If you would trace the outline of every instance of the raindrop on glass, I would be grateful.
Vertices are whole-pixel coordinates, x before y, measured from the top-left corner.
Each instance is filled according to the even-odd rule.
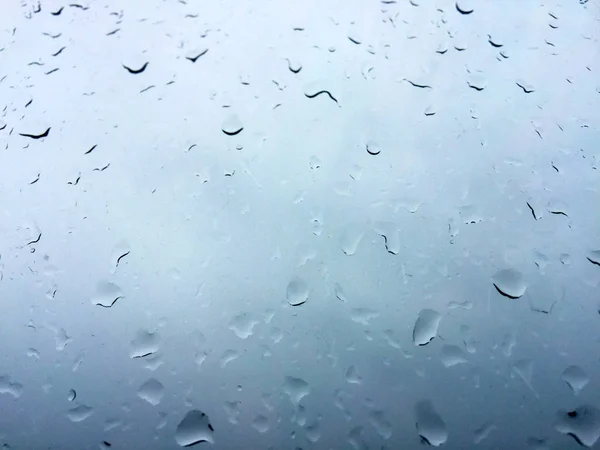
[[[417,433],[421,437],[423,441],[433,446],[439,446],[443,444],[447,441],[448,435],[445,423],[439,414],[435,410],[431,402],[429,401],[421,401],[416,404],[415,409]]]
[[[231,114],[223,121],[222,126],[222,130],[226,135],[233,136],[239,134],[243,129],[243,125],[239,117],[235,114]]]
[[[557,413],[555,428],[558,432],[571,436],[580,445],[590,448],[595,444],[600,436],[600,410],[593,406],[589,405],[583,405],[573,410],[567,411],[562,410]]]
[[[589,376],[585,373],[581,367],[574,365],[568,367],[563,371],[562,376],[563,381],[569,386],[575,395],[578,395],[581,390],[589,383]]]
[[[303,304],[307,301],[309,294],[309,290],[308,285],[303,279],[296,277],[289,282],[287,286],[286,293],[288,303],[292,306],[298,306]]]
[[[428,309],[422,309],[420,312],[413,329],[413,341],[415,345],[420,346],[426,345],[430,342],[437,336],[438,328],[442,318],[441,314],[434,310]]]
[[[68,418],[73,422],[81,422],[87,419],[93,414],[94,410],[93,408],[85,405],[79,405],[74,408],[70,409],[67,413]]]
[[[154,406],[158,405],[162,399],[164,392],[164,386],[157,380],[153,378],[150,378],[139,387],[137,392],[137,396]]]
[[[189,447],[203,442],[214,443],[213,435],[214,429],[211,424],[208,416],[204,413],[198,410],[192,410],[186,413],[185,417],[181,420],[176,429],[175,435],[175,439],[178,444],[183,447]]]
[[[521,297],[525,293],[527,286],[523,274],[517,270],[509,268],[510,269],[503,269],[496,272],[492,279],[493,284],[500,294],[509,298],[514,299]]]

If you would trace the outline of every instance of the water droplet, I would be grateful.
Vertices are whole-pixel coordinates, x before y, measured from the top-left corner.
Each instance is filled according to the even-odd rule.
[[[246,339],[252,335],[254,326],[260,322],[254,319],[248,314],[244,312],[237,315],[233,318],[229,324],[229,328],[236,334],[236,336],[242,339]]]
[[[143,366],[150,371],[154,371],[160,367],[164,362],[161,356],[157,354],[150,354],[152,355],[145,356],[143,360],[144,360],[145,365]]]
[[[527,288],[527,285],[523,276],[519,271],[509,268],[511,269],[504,269],[500,270],[494,275],[492,280],[495,287],[501,295],[514,299],[521,297],[525,292]]]
[[[561,215],[567,217],[568,217],[568,207],[566,203],[560,200],[556,199],[552,199],[548,202],[547,206],[547,210],[552,214],[557,215]]]
[[[421,401],[416,404],[415,408],[417,433],[427,443],[433,446],[438,446],[443,444],[447,441],[448,435],[445,423],[439,414],[435,410],[430,401]]]
[[[253,420],[251,424],[251,426],[255,429],[260,433],[266,433],[269,429],[269,423],[268,418],[263,415],[257,415]]]
[[[239,134],[243,129],[243,125],[239,117],[235,114],[231,114],[223,121],[221,129],[226,135],[233,136]]]
[[[39,360],[40,356],[40,355],[39,351],[34,348],[29,348],[27,351],[26,355],[36,360]]]
[[[482,426],[475,430],[475,434],[474,441],[475,444],[478,444],[484,440],[489,436],[491,432],[498,428],[497,427],[494,423],[490,422],[485,422]]]
[[[229,349],[225,350],[221,357],[221,361],[220,365],[222,369],[223,368],[231,362],[240,357],[240,354],[236,351],[232,349]]]
[[[363,433],[363,426],[357,425],[350,430],[348,437],[348,443],[356,450],[369,450],[369,446],[366,443],[362,435]]]
[[[320,159],[317,156],[313,155],[312,155],[309,160],[309,165],[311,170],[316,170],[320,168],[322,164]]]
[[[67,398],[69,402],[71,402],[75,400],[76,396],[76,391],[74,389],[70,389],[68,393],[68,397]]]
[[[213,434],[214,430],[207,415],[199,410],[190,410],[185,416],[178,425],[176,429],[175,438],[177,444],[183,447],[190,447],[199,443],[206,442],[214,444]]]
[[[516,79],[516,84],[526,93],[531,93],[535,91],[535,88],[530,84],[521,79],[517,80]]]
[[[137,358],[144,358],[149,356],[157,352],[159,348],[159,336],[157,332],[151,333],[145,330],[141,330],[137,332],[137,333],[135,338],[131,341],[131,346],[130,357],[134,359]]]
[[[473,302],[469,300],[462,301],[464,302],[450,301],[448,304],[448,309],[456,309],[471,310],[473,307]]]
[[[321,436],[320,425],[320,417],[316,420],[310,424],[306,426],[305,427],[306,436],[309,441],[314,444],[318,442],[319,441]]]
[[[379,316],[379,314],[377,311],[367,308],[361,307],[352,309],[351,314],[351,319],[353,322],[361,324],[365,326],[369,325],[371,320]]]
[[[0,376],[0,394],[7,394],[11,395],[15,398],[19,398],[21,396],[23,389],[23,385],[20,383],[11,380],[9,376],[3,375],[5,376]]]
[[[60,328],[62,329],[56,330],[55,340],[56,344],[56,350],[59,351],[63,351],[68,344],[72,341],[72,338],[69,336],[64,328]]]
[[[348,39],[353,43],[359,45],[362,43],[362,40],[356,30],[350,30],[348,33]]]
[[[550,450],[550,447],[548,445],[547,440],[548,439],[544,438],[529,437],[526,441],[527,446],[532,450]]]
[[[346,377],[346,381],[350,384],[361,384],[362,382],[362,378],[358,373],[356,367],[352,364],[347,370],[345,376]]]
[[[298,61],[287,59],[288,65],[288,69],[292,72],[296,74],[299,73],[302,69],[302,64]]]
[[[310,390],[308,383],[302,379],[289,376],[284,377],[283,391],[290,397],[290,399],[294,405],[298,405],[301,399],[309,394]]]
[[[319,81],[313,81],[308,83],[304,87],[304,92],[305,96],[311,99],[320,96],[324,96],[328,98],[338,104],[337,98],[333,96],[331,92],[326,88],[323,82]]]
[[[589,405],[582,405],[574,410],[567,412],[562,410],[557,413],[557,417],[555,425],[555,429],[559,432],[571,436],[581,445],[589,448],[593,446],[600,436],[600,410],[593,406]]]
[[[588,261],[592,263],[593,264],[600,266],[600,250],[593,250],[588,252],[587,257]]]
[[[440,314],[434,310],[428,309],[424,309],[420,311],[413,330],[413,341],[415,345],[420,346],[426,345],[430,342],[437,336],[438,328],[442,318],[441,314]]]
[[[67,415],[70,420],[75,423],[84,421],[92,415],[95,410],[91,407],[82,404],[70,409],[67,413]]]
[[[334,292],[337,299],[343,302],[347,302],[347,298],[342,287],[339,283],[336,283],[334,287]]]
[[[375,227],[376,232],[381,235],[384,239],[385,246],[388,253],[395,255],[399,254],[400,246],[400,242],[399,231],[396,225],[392,223],[388,222],[379,222]]]
[[[487,85],[487,82],[481,73],[475,72],[471,72],[467,78],[467,82],[468,86],[477,91],[481,91],[484,90]]]
[[[369,421],[375,429],[378,434],[384,439],[389,439],[392,434],[392,426],[390,422],[386,417],[384,411],[374,410],[369,413]]]
[[[238,422],[240,411],[241,401],[225,401],[224,408],[226,412],[228,417],[228,421],[232,424],[236,425]]]
[[[578,395],[581,390],[589,383],[589,376],[585,373],[581,367],[574,365],[568,367],[563,371],[562,376],[563,381],[570,387],[575,395]]]
[[[110,261],[112,269],[110,273],[115,274],[118,266],[125,261],[124,260],[131,251],[131,247],[129,245],[126,241],[122,240],[116,245],[111,253]]]
[[[164,394],[164,385],[154,378],[150,378],[139,387],[137,392],[137,396],[154,406],[158,405],[161,401]]]
[[[465,224],[475,224],[481,222],[482,218],[478,211],[477,207],[474,205],[466,205],[459,208],[459,214],[461,218]]]
[[[454,366],[459,364],[463,364],[468,362],[466,355],[463,350],[459,347],[455,345],[444,345],[441,350],[441,360],[443,364],[446,368]]]
[[[287,286],[286,292],[287,298],[288,303],[292,306],[298,306],[303,304],[307,301],[309,294],[309,290],[308,285],[303,279],[296,277],[289,282]]]
[[[377,142],[371,140],[366,143],[366,148],[367,152],[371,155],[377,155],[381,152],[381,148]]]
[[[92,304],[106,308],[112,307],[116,302],[124,297],[124,294],[119,286],[109,281],[101,280],[96,285],[96,291],[95,295],[91,299]]]
[[[428,117],[435,116],[435,108],[433,105],[429,105],[423,112],[424,115]]]
[[[120,426],[122,422],[118,419],[114,418],[108,418],[104,423],[104,431],[109,431],[114,429]]]
[[[360,227],[356,226],[351,226],[346,228],[342,237],[341,242],[341,246],[342,250],[346,255],[351,256],[355,254],[358,247],[363,237],[364,233]]]

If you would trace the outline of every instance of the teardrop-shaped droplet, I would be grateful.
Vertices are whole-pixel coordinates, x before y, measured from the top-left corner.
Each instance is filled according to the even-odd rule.
[[[422,439],[431,446],[440,446],[446,442],[448,437],[447,429],[445,423],[439,414],[435,410],[430,401],[421,401],[416,404],[415,408],[417,432]]]
[[[198,410],[192,410],[187,412],[185,416],[177,426],[175,434],[175,439],[178,444],[183,447],[189,447],[203,442],[214,443],[213,432],[214,434],[214,429],[211,424],[208,416],[204,413]]]
[[[426,345],[434,339],[437,335],[438,329],[442,316],[436,311],[429,309],[423,309],[419,314],[414,326],[413,333],[413,342],[418,346],[422,346]]]
[[[568,367],[563,371],[562,378],[565,382],[571,389],[575,395],[578,395],[581,390],[589,383],[589,376],[585,373],[581,367],[574,365]]]

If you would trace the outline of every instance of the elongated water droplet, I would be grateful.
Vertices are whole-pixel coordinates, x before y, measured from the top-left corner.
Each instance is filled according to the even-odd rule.
[[[523,274],[515,269],[506,269],[500,270],[494,275],[492,280],[494,285],[500,294],[509,298],[514,299],[521,297],[526,292],[527,286]]]
[[[581,445],[590,448],[596,443],[600,436],[600,410],[593,406],[589,405],[583,405],[573,410],[569,411],[560,410],[557,414],[555,429],[559,432],[570,436],[576,440]]]
[[[487,438],[497,427],[494,423],[490,422],[485,422],[482,426],[475,430],[475,434],[474,441],[475,444],[478,444]]]
[[[348,226],[345,230],[341,240],[341,246],[342,250],[346,255],[351,256],[355,254],[358,247],[363,237],[364,233],[360,227],[356,226]]]
[[[533,387],[533,380],[534,364],[532,360],[528,359],[523,359],[516,362],[513,366],[513,372],[517,374],[526,385],[534,394],[537,398],[537,393]]]
[[[578,395],[581,390],[589,383],[589,376],[585,373],[581,367],[574,365],[568,367],[563,371],[562,378],[565,382],[571,389],[575,395]]]
[[[85,405],[79,405],[74,408],[70,409],[67,413],[68,418],[73,422],[78,423],[76,422],[81,422],[87,419],[93,414],[94,410],[93,408]]]
[[[435,410],[430,401],[421,401],[416,404],[415,408],[417,432],[422,439],[427,443],[433,446],[438,446],[443,444],[447,441],[448,435],[445,423],[439,414]]]
[[[214,444],[214,440],[213,436],[214,430],[207,415],[201,411],[197,410],[191,410],[186,413],[185,417],[181,420],[176,429],[175,438],[177,444],[183,447],[189,447],[204,442]]]
[[[437,336],[438,328],[442,318],[441,314],[434,310],[428,309],[422,309],[414,325],[413,334],[413,342],[418,346],[422,346],[426,345],[430,342]]]
[[[343,302],[347,302],[347,298],[342,287],[339,283],[336,283],[334,287],[334,292],[337,299]]]
[[[162,399],[164,395],[164,385],[154,378],[150,378],[139,387],[137,392],[137,396],[154,406],[158,405]]]
[[[286,290],[286,294],[288,303],[292,306],[298,306],[303,304],[307,301],[309,294],[309,290],[308,285],[303,279],[296,277],[289,282]]]
[[[600,250],[592,250],[588,252],[587,257],[588,261],[592,263],[593,264],[600,266]]]

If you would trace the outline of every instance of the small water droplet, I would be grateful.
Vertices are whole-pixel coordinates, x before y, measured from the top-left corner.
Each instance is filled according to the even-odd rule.
[[[231,114],[223,121],[221,129],[226,135],[233,136],[239,134],[243,129],[243,125],[239,117],[235,114]]]
[[[75,423],[84,421],[92,415],[95,410],[91,407],[82,404],[70,409],[67,413],[67,415],[70,420]]]
[[[288,303],[292,306],[299,306],[303,304],[307,301],[309,294],[309,290],[308,285],[303,279],[296,277],[289,282],[287,286],[286,293]]]
[[[321,161],[317,156],[313,155],[312,155],[309,160],[309,165],[311,170],[316,170],[320,168],[321,168]]]
[[[430,445],[434,446],[438,446],[443,444],[447,441],[448,435],[445,423],[439,414],[435,410],[431,402],[429,401],[421,401],[416,404],[415,408],[417,432],[424,441]]]
[[[500,294],[509,298],[514,299],[521,297],[525,293],[527,286],[524,277],[521,272],[511,268],[507,269],[504,269],[497,271],[492,280],[493,284]]]
[[[424,115],[428,117],[433,116],[435,116],[435,108],[433,105],[429,105],[423,112]]]
[[[487,85],[487,82],[481,73],[475,72],[471,72],[467,78],[467,82],[468,86],[477,91],[481,91],[484,90]]]
[[[497,427],[494,423],[490,422],[485,422],[482,426],[475,430],[474,444],[478,444],[480,443],[484,440],[490,435],[492,431],[493,431],[498,428]]]
[[[386,249],[390,254],[397,255],[400,249],[400,242],[399,231],[396,225],[392,223],[388,222],[379,222],[375,227],[375,231],[383,237]]]
[[[473,302],[469,300],[462,301],[464,302],[450,301],[448,304],[448,309],[456,309],[471,310],[473,307]]]
[[[461,364],[467,363],[468,361],[465,352],[459,347],[455,345],[444,345],[441,350],[441,360],[443,364],[446,368]]]
[[[528,359],[523,359],[516,362],[513,366],[513,372],[517,374],[526,385],[534,394],[537,398],[537,393],[533,387],[533,380],[534,364],[532,360]]]
[[[137,396],[154,406],[158,405],[161,401],[164,394],[164,385],[154,378],[150,378],[139,387],[137,392]]]
[[[351,365],[347,370],[345,375],[346,379],[346,381],[350,384],[361,384],[362,382],[362,378],[358,373],[357,368],[353,365]]]
[[[347,298],[342,287],[339,283],[336,283],[334,287],[334,292],[337,299],[343,302],[347,302]]]
[[[359,307],[360,308],[355,308],[351,310],[351,320],[356,323],[358,323],[365,326],[369,325],[371,320],[379,316],[378,312],[369,308]]]
[[[221,357],[220,362],[221,360],[220,364],[221,368],[222,368],[226,367],[229,363],[235,360],[240,357],[240,353],[232,349],[229,349],[225,350]]]
[[[283,388],[283,392],[287,394],[294,405],[298,405],[301,399],[309,394],[310,390],[308,383],[302,379],[289,376],[285,376],[284,381]]]
[[[175,435],[175,439],[178,445],[182,447],[189,447],[204,442],[214,444],[213,434],[214,430],[207,415],[199,410],[191,410],[186,413],[185,417],[181,420],[176,429]]]
[[[573,437],[580,445],[590,448],[596,443],[600,436],[600,410],[593,406],[589,405],[582,405],[574,410],[567,412],[562,410],[557,413],[557,417],[555,425],[555,429],[559,432]]]
[[[232,424],[236,425],[238,422],[240,411],[241,401],[225,401],[224,408],[226,412],[228,417],[228,421]]]
[[[346,228],[342,236],[341,241],[341,249],[346,255],[351,256],[355,254],[358,247],[363,237],[364,233],[360,227],[356,226],[351,226]]]
[[[532,85],[521,79],[517,79],[516,82],[517,86],[519,86],[523,91],[524,92],[529,94],[535,91],[535,89]]]
[[[362,40],[360,36],[357,32],[356,30],[351,29],[348,33],[348,39],[353,43],[359,45],[362,43]]]
[[[589,383],[589,376],[585,373],[581,367],[574,365],[568,367],[563,371],[562,376],[563,381],[569,386],[575,395],[578,395],[581,390]]]
[[[422,309],[420,312],[413,329],[413,341],[415,345],[420,346],[426,345],[430,342],[437,336],[438,328],[442,318],[441,314],[434,310],[428,309]]]
[[[543,438],[529,437],[526,441],[527,446],[532,450],[550,450],[550,447],[548,445],[547,439]]]
[[[112,269],[110,273],[115,274],[118,266],[123,263],[125,258],[128,256],[131,251],[131,247],[129,245],[126,241],[122,240],[114,247],[111,253],[110,261]]]
[[[371,140],[366,143],[366,148],[367,152],[371,155],[377,155],[381,152],[381,148],[377,142]]]
[[[70,389],[68,393],[68,397],[67,398],[69,402],[71,402],[75,400],[76,396],[76,391],[74,389]]]
[[[592,251],[588,251],[587,258],[590,263],[600,266],[600,250],[590,250]]]
[[[29,348],[27,351],[26,355],[36,360],[39,360],[40,356],[40,355],[39,351],[34,348]]]
[[[260,433],[265,433],[269,431],[269,422],[267,417],[263,415],[257,415],[253,420],[251,424],[251,426],[255,429]]]

